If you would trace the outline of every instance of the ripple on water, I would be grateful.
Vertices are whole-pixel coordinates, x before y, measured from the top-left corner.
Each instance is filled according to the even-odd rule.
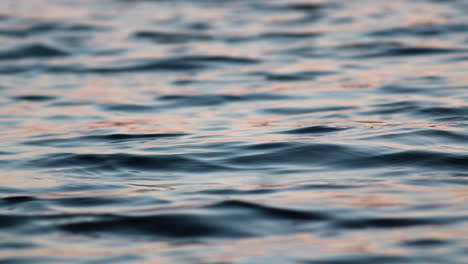
[[[157,133],[153,134],[116,134],[94,135],[90,135],[77,137],[65,138],[59,138],[45,139],[26,141],[22,143],[26,145],[45,146],[64,147],[77,146],[81,146],[85,143],[108,143],[127,142],[131,141],[154,140],[168,138],[181,137],[187,135],[183,133]]]
[[[333,127],[325,126],[309,126],[311,127],[296,128],[298,129],[289,130],[282,133],[295,134],[316,134],[329,133],[336,132],[348,129],[346,128]]]
[[[81,24],[69,24],[65,22],[67,21],[53,22],[50,21],[48,22],[26,23],[27,24],[32,24],[28,26],[21,26],[22,23],[18,23],[19,26],[8,27],[4,27],[0,28],[0,36],[10,37],[17,38],[25,38],[43,34],[45,35],[48,33],[60,31],[63,32],[77,32],[90,31],[101,30],[105,28],[85,23]]]
[[[164,32],[158,31],[138,31],[133,34],[134,38],[148,40],[157,43],[165,44],[169,44],[184,43],[194,41],[202,41],[211,40],[214,38],[205,34],[183,33]]]
[[[122,153],[108,154],[87,154],[65,153],[47,154],[46,155],[28,162],[29,166],[40,168],[85,168],[96,171],[105,170],[115,171],[121,169],[152,171],[193,172],[208,172],[228,170],[228,168],[223,166],[186,157],[182,155],[142,155]]]
[[[466,32],[468,29],[468,24],[459,23],[449,24],[426,23],[428,24],[415,25],[411,25],[406,27],[398,27],[381,30],[369,33],[369,35],[376,37],[397,37],[401,36],[418,37],[429,37],[440,36],[448,34],[452,34],[462,32]]]
[[[37,102],[54,100],[58,98],[54,96],[40,95],[34,95],[30,94],[32,95],[28,95],[18,96],[14,97],[15,100],[24,101],[33,101],[31,102],[37,101]]]

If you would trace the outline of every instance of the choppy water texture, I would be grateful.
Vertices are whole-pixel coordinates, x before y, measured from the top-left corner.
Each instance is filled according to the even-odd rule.
[[[345,1],[199,0],[195,1],[67,0],[0,0],[0,176],[0,263],[292,263],[309,264],[408,263],[434,264],[467,263],[468,259],[468,103],[468,2],[463,0],[441,1],[418,0],[414,1]]]

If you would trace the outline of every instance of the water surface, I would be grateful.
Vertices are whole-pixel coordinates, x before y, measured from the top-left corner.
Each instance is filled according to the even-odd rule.
[[[385,1],[205,0],[190,1],[74,0],[0,1],[0,176],[0,263],[253,263],[347,264],[364,263],[466,263],[468,256],[468,103],[468,3],[462,0],[442,1]]]

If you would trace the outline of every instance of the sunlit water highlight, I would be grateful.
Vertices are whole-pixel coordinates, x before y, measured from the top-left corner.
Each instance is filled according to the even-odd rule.
[[[399,1],[292,1],[251,0],[143,1],[119,0],[85,1],[67,0],[0,1],[0,175],[0,263],[319,263],[323,264],[380,263],[466,263],[468,256],[468,158],[467,145],[468,95],[468,2],[463,0],[441,1]]]

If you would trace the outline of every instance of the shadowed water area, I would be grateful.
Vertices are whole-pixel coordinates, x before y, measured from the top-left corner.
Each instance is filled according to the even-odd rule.
[[[169,1],[159,0],[108,0],[90,1],[68,0],[0,0],[0,263],[236,263],[359,264],[363,263],[464,264],[468,258],[468,2],[463,0],[370,1],[218,0]]]

